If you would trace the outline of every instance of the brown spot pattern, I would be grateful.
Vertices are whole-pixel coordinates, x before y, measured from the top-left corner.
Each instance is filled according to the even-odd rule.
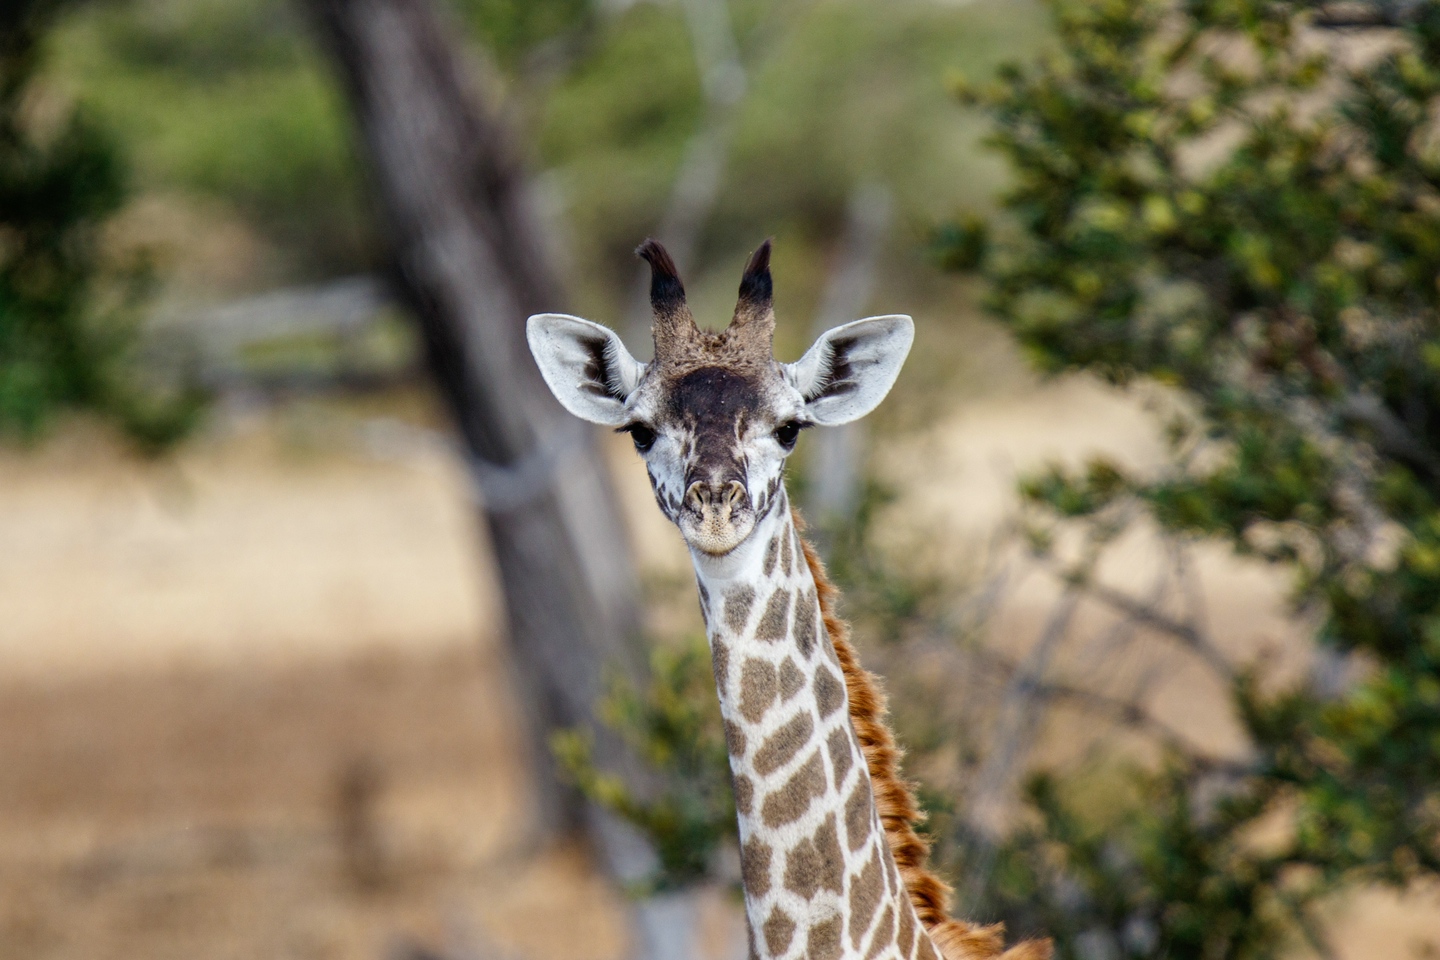
[[[919,948],[916,954],[916,960],[940,960],[936,950],[929,938],[922,936]]]
[[[755,594],[753,588],[747,585],[741,585],[726,595],[724,606],[724,617],[726,625],[734,632],[738,633],[743,631],[755,598]]]
[[[839,960],[842,954],[841,932],[842,928],[842,920],[838,917],[833,917],[810,926],[807,938],[806,960]]]
[[[792,592],[782,587],[775,590],[769,600],[755,632],[756,639],[773,641],[783,639],[787,633]]]
[[[771,956],[779,956],[787,950],[793,937],[795,929],[795,922],[784,910],[777,905],[764,923],[762,932]]]
[[[866,960],[872,960],[879,955],[884,948],[894,943],[894,908],[890,905],[886,905],[882,914],[871,941],[871,945],[866,954]]]
[[[800,768],[795,771],[784,785],[768,795],[762,805],[761,816],[767,826],[775,828],[794,821],[807,811],[813,799],[823,794],[825,788],[823,765],[818,749]]]
[[[776,699],[777,691],[777,681],[775,668],[769,662],[757,659],[747,659],[742,669],[739,709],[743,717],[750,723],[757,723]]]
[[[842,786],[845,778],[853,762],[851,747],[846,728],[842,726],[832,731],[827,740],[827,746],[832,766],[835,786],[837,790]]]
[[[780,561],[782,572],[787,576],[791,574],[793,569],[793,552],[792,545],[793,537],[785,534],[780,534],[784,541]]]
[[[897,942],[903,956],[910,956],[914,944],[915,926],[914,910],[902,903],[899,910],[900,915]]]
[[[827,667],[819,666],[816,671],[814,686],[816,699],[822,718],[829,716],[841,708],[845,702],[843,685]]]
[[[804,686],[804,676],[792,658],[788,657],[782,662],[779,672],[780,695],[782,702],[787,701],[797,693]]]
[[[785,887],[808,900],[821,888],[838,894],[843,892],[845,866],[838,841],[835,818],[832,814],[822,823],[813,836],[802,840],[787,855],[784,882]]]
[[[809,740],[813,731],[813,722],[811,714],[806,710],[798,714],[782,726],[771,735],[757,752],[754,759],[754,768],[757,774],[765,776],[777,770],[790,761]]]
[[[728,752],[733,757],[740,757],[744,755],[747,743],[746,735],[740,726],[731,721],[726,720],[724,724],[724,729]]]
[[[740,814],[749,815],[752,807],[754,791],[753,783],[747,775],[740,774],[735,776],[733,786],[737,810]]]
[[[728,684],[729,674],[729,650],[727,645],[717,637],[711,640],[712,664],[714,678],[719,689],[724,692]]]
[[[846,802],[845,818],[848,845],[850,850],[858,850],[864,843],[870,834],[872,806],[869,781],[867,777],[860,777]],[[877,872],[876,883],[882,882]]]
[[[872,851],[870,859],[851,883],[849,902],[849,930],[852,946],[858,950],[862,940],[880,903],[882,886],[880,857],[878,847]]]
[[[813,649],[816,638],[816,618],[817,606],[815,597],[812,591],[806,590],[797,597],[792,636],[798,648],[805,657],[809,657]]]
[[[773,574],[778,553],[780,536],[776,536],[768,545],[763,565],[763,574],[767,579]]]
[[[742,881],[747,892],[753,896],[764,896],[770,890],[770,866],[773,854],[770,846],[752,836],[746,841],[741,850]]]

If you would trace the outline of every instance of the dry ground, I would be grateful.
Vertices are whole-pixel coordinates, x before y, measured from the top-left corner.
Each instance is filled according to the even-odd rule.
[[[626,936],[617,898],[590,870],[582,851],[562,848],[534,856],[523,844],[525,788],[507,732],[508,710],[492,659],[463,648],[339,656],[310,664],[251,668],[174,668],[45,684],[11,685],[0,698],[0,956],[116,958],[382,957],[391,939],[406,936],[433,944],[495,942],[523,957],[604,958],[623,956]]]
[[[294,422],[268,420],[196,446],[171,466],[138,465],[87,436],[68,436],[38,455],[0,462],[0,610],[0,957],[382,957],[396,937],[431,943],[497,944],[510,956],[601,959],[624,956],[627,936],[619,897],[597,879],[581,849],[534,850],[526,839],[526,782],[510,735],[515,725],[497,647],[484,557],[476,550],[465,491],[438,450],[342,451],[292,434],[352,427],[313,409]]]
[[[410,427],[423,413],[302,406],[274,416],[225,418],[229,425],[164,467],[136,464],[88,434],[71,433],[38,453],[0,461],[0,958],[381,958],[401,939],[492,950],[498,956],[607,960],[628,955],[623,901],[599,879],[580,848],[534,848],[487,557],[476,546],[469,493],[433,433]],[[1006,492],[1015,468],[1103,447],[1142,461],[1155,455],[1154,439],[1134,405],[1079,382],[969,405],[887,453],[887,467],[928,539],[966,551],[1010,507]],[[1288,640],[1276,578],[1216,555],[1203,558],[1217,631],[1244,650]],[[1377,894],[1359,898],[1337,925],[1344,958],[1400,957],[1440,924],[1433,901],[1402,903]],[[1233,740],[1217,690],[1179,665],[1158,689],[1156,705],[1171,721],[1222,748]],[[645,565],[658,577],[683,576],[685,561],[630,460],[621,480]],[[997,642],[1022,654],[1053,595],[1037,585],[1017,593],[997,623]],[[734,934],[734,907],[714,897],[706,913],[719,943]],[[1146,564],[1142,543],[1115,572],[1133,581]],[[1046,749],[1064,749],[1052,731]]]

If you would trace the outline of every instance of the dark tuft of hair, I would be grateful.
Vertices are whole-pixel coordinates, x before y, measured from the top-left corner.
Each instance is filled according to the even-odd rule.
[[[770,269],[770,263],[772,240],[767,238],[751,256],[743,273],[739,291],[739,298],[742,303],[765,307],[773,300],[773,285]]]
[[[671,312],[685,303],[685,292],[674,261],[662,245],[652,238],[646,238],[635,251],[637,256],[645,260],[651,267],[650,299],[653,309],[658,312]]]

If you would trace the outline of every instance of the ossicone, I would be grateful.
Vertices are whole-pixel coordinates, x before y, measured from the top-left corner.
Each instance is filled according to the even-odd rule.
[[[653,311],[672,312],[685,304],[685,291],[676,266],[668,251],[658,241],[647,237],[636,250],[636,255],[647,262],[651,268],[650,297]]]
[[[771,353],[775,321],[773,306],[773,283],[770,268],[772,240],[767,238],[750,257],[742,275],[736,307],[728,332],[731,339],[745,352],[768,359]]]
[[[651,269],[650,296],[653,317],[652,328],[657,360],[675,354],[683,342],[699,334],[687,304],[684,287],[673,259],[663,246],[652,238],[647,238],[636,250],[636,255],[647,262]]]
[[[773,303],[773,282],[770,270],[772,239],[767,238],[750,257],[744,270],[739,290],[739,305],[748,307],[752,310],[768,311]]]

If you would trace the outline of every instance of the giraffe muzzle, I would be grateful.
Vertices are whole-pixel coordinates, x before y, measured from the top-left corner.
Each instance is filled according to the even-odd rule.
[[[753,529],[755,521],[746,489],[737,479],[720,483],[694,480],[687,488],[679,521],[682,534],[690,545],[708,554],[721,555],[729,552],[745,539]]]

